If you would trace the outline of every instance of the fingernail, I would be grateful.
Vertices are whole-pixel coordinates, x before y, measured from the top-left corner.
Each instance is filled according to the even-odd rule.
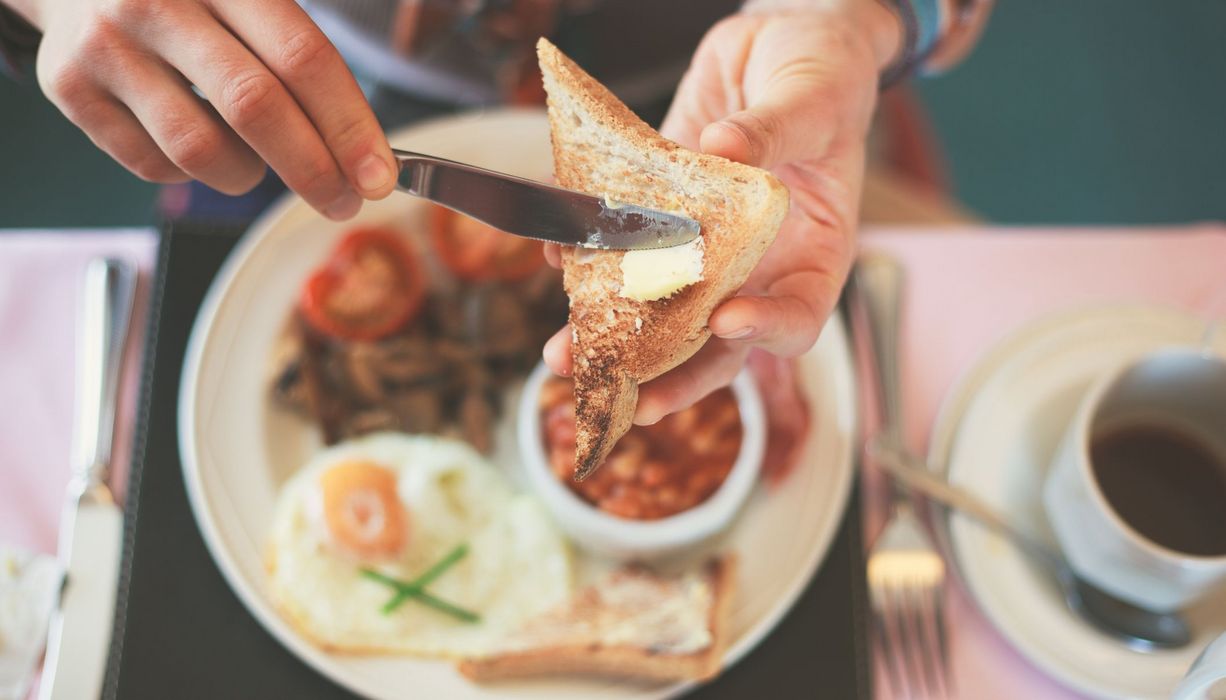
[[[721,334],[715,334],[719,337],[725,339],[744,339],[754,334],[756,330],[753,326],[745,326],[729,333]]]
[[[356,176],[358,187],[364,191],[375,191],[384,187],[390,178],[390,170],[386,162],[377,156],[372,154],[364,158],[358,165],[356,169]]]
[[[347,192],[326,207],[324,212],[327,217],[334,220],[339,221],[347,220],[357,214],[361,207],[362,203],[362,199],[355,193],[351,191],[345,191]]]

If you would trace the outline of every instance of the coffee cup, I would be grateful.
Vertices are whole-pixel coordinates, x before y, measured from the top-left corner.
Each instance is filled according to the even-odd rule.
[[[1149,610],[1166,611],[1182,608],[1226,581],[1226,359],[1196,349],[1174,348],[1154,352],[1107,373],[1085,395],[1054,458],[1044,486],[1044,505],[1055,535],[1072,568],[1086,580],[1122,599]]]

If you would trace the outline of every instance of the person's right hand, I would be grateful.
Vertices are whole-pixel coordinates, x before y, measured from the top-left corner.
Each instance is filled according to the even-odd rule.
[[[363,199],[380,199],[392,191],[396,169],[387,141],[356,82],[338,52],[294,0],[4,0],[16,6],[45,33],[37,58],[38,81],[49,99],[105,152],[144,180],[167,183],[194,178],[229,195],[245,192],[261,181],[266,163],[313,207],[333,219],[346,219],[357,213]]]

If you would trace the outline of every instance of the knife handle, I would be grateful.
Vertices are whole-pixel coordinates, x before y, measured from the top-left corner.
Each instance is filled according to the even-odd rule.
[[[118,389],[125,345],[134,301],[137,273],[135,265],[125,260],[96,258],[87,263],[80,309],[76,380],[76,404],[72,462],[74,486],[78,496],[85,496],[104,484],[111,461]]]
[[[889,447],[905,451],[900,368],[900,328],[904,274],[901,264],[888,254],[870,252],[861,254],[853,269],[853,298],[860,310],[859,327],[869,341],[871,362],[869,366],[873,381],[880,421],[880,436]],[[892,510],[910,501],[910,493],[904,481],[894,477],[890,482]]]
[[[903,275],[901,264],[895,259],[882,253],[864,253],[855,265],[857,296],[862,306],[871,346],[871,353],[877,369],[877,380],[875,386],[881,417],[881,432],[896,447],[902,447],[903,423],[899,357]]]

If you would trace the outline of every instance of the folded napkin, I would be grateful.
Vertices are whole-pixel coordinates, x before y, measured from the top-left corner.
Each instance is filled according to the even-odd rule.
[[[104,255],[120,257],[139,263],[141,273],[133,325],[126,356],[114,454],[113,491],[123,498],[145,326],[148,281],[158,240],[154,229],[81,229],[60,231],[36,230],[0,230],[0,386],[5,400],[0,403],[0,540],[11,547],[0,551],[0,700],[27,697],[32,667],[40,662],[48,620],[41,608],[49,565],[54,573],[52,589],[58,591],[60,569],[52,556],[27,554],[17,549],[48,553],[54,552],[66,484],[69,478],[77,314],[85,265],[93,257]]]
[[[112,489],[122,499],[129,455],[145,323],[148,277],[152,267],[157,241],[154,229],[0,230],[0,383],[5,401],[0,402],[0,526],[0,542],[39,552],[54,552],[64,491],[70,475],[70,449],[74,394],[77,315],[85,266],[91,258],[103,255],[121,257],[139,263],[141,273],[133,325],[126,356],[115,444]]]

